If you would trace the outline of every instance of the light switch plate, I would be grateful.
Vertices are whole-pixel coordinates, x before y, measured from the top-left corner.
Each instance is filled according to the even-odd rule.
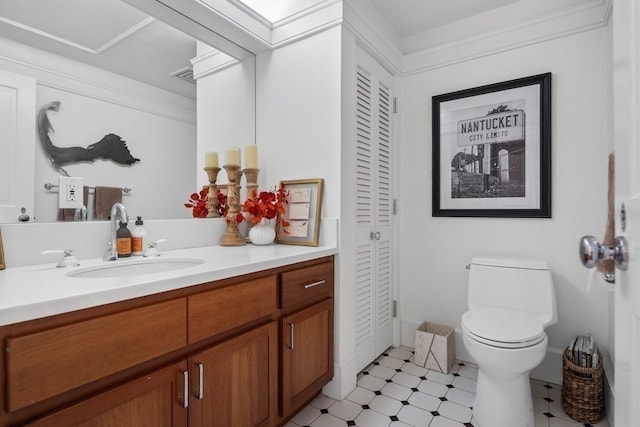
[[[76,208],[80,208],[84,205],[83,194],[83,177],[65,177],[61,176],[59,179],[59,209]]]

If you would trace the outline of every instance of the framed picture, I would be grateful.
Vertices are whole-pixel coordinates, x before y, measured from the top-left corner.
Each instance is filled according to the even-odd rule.
[[[299,180],[281,181],[280,184],[287,193],[287,202],[284,215],[279,215],[276,228],[276,243],[311,246],[318,246],[319,240],[319,231],[323,190],[323,179],[307,179],[305,180]]]
[[[1,228],[0,230],[0,270],[4,270],[6,267],[4,255],[3,244],[2,239]]]
[[[547,73],[435,96],[432,98],[433,152],[432,167],[432,216],[437,217],[528,217],[551,218],[551,73]]]

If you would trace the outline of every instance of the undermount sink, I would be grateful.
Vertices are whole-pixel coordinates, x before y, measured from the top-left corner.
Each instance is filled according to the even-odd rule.
[[[75,269],[67,273],[66,276],[77,278],[110,278],[127,277],[161,273],[193,267],[204,263],[205,261],[200,259],[182,258],[147,258],[137,261],[111,261],[97,266]]]

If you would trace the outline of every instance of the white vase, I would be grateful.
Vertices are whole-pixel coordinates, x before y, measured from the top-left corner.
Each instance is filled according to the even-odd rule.
[[[275,230],[270,224],[268,219],[264,219],[259,223],[254,225],[249,231],[249,237],[251,241],[254,245],[267,245],[272,244],[275,238]]]

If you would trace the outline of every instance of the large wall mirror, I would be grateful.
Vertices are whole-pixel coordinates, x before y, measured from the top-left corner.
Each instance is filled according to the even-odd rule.
[[[102,157],[65,164],[61,168],[51,163],[49,153],[36,133],[34,156],[34,187],[35,205],[30,215],[36,222],[51,222],[69,218],[59,207],[59,176],[82,177],[89,219],[95,219],[95,188],[106,187],[125,189],[121,198],[132,217],[141,216],[146,219],[168,219],[191,218],[191,211],[183,206],[190,194],[206,183],[202,157],[205,151],[222,151],[229,146],[241,146],[255,142],[255,59],[251,53],[226,55],[210,44],[216,35],[208,36],[201,25],[198,30],[207,44],[120,0],[3,0],[0,4],[0,70],[35,79],[37,112],[58,102],[60,107],[48,109],[46,115],[53,130],[47,133],[52,144],[59,148],[78,147],[85,149],[109,134],[115,134],[124,140],[132,157],[140,160],[128,166]]]

